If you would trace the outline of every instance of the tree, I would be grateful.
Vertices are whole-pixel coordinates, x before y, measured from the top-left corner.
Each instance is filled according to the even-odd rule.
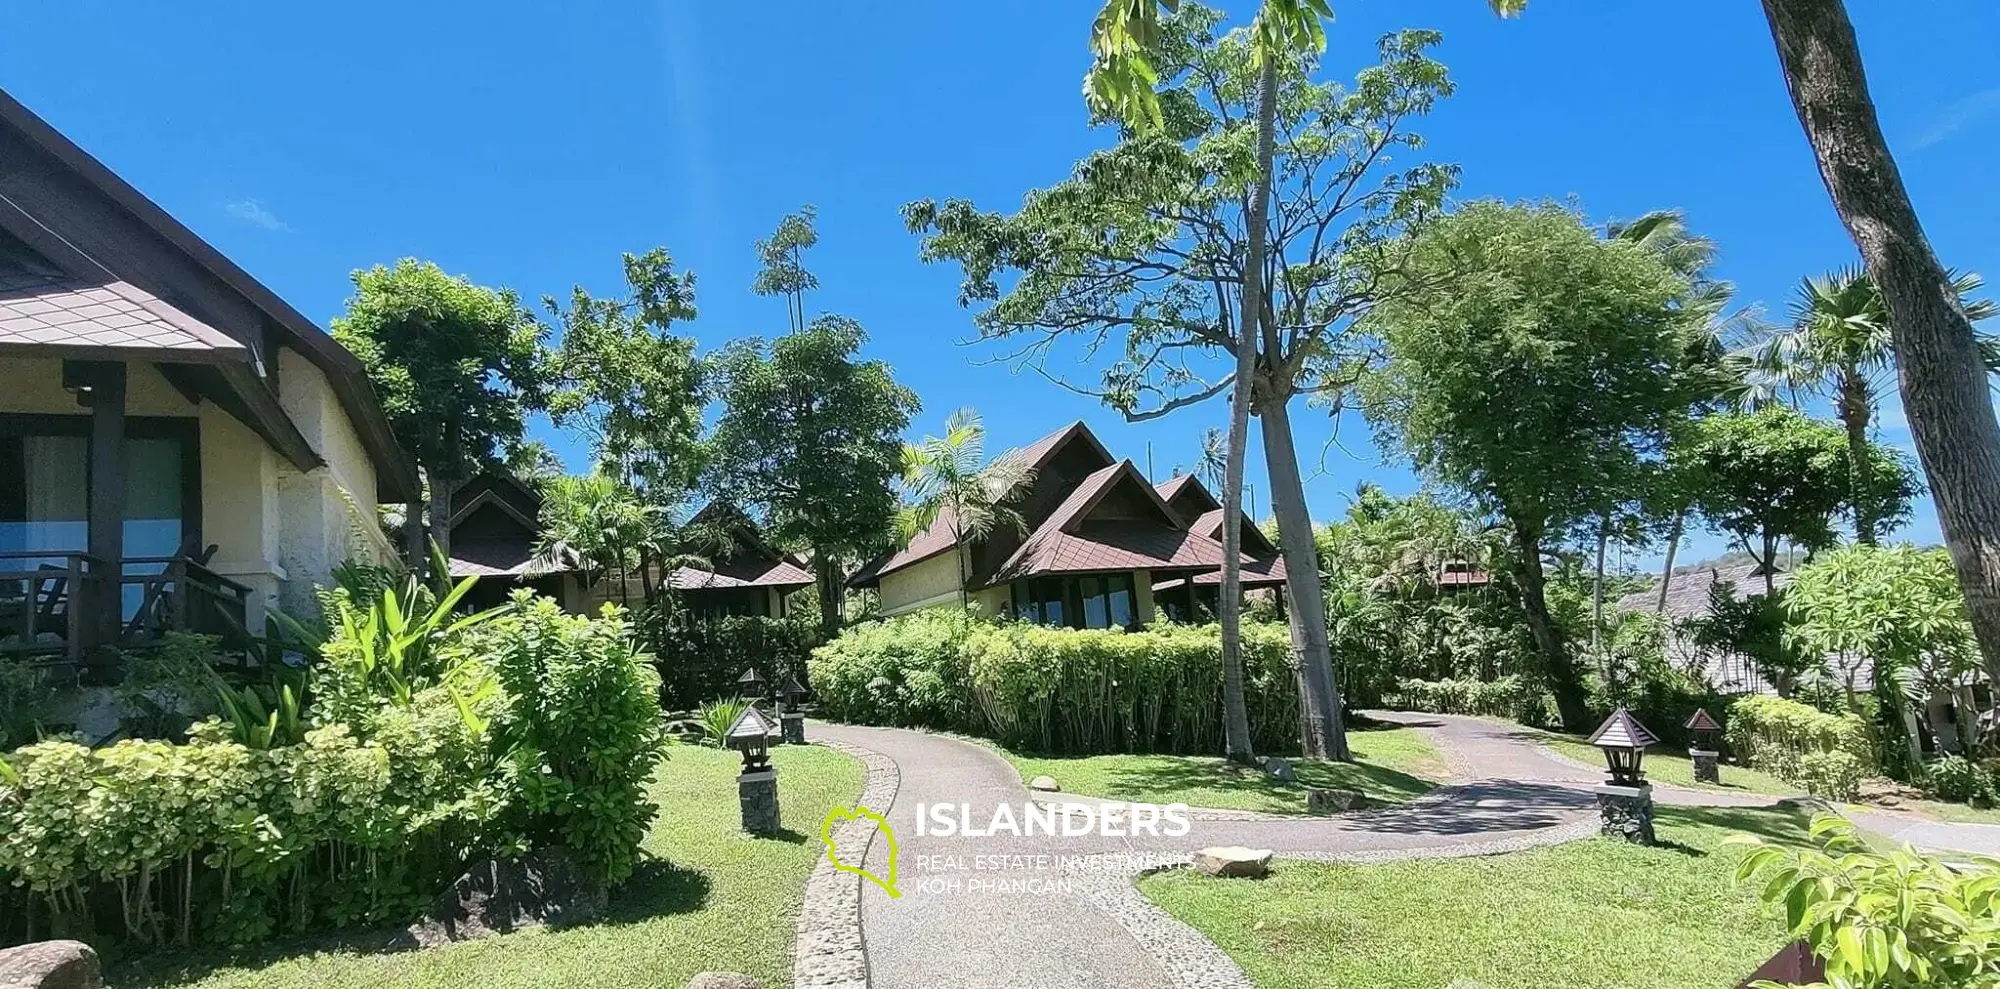
[[[1007,455],[987,464],[984,452],[985,430],[979,415],[970,408],[957,410],[947,419],[944,437],[926,436],[922,442],[903,446],[904,486],[913,501],[897,514],[897,534],[904,544],[941,521],[953,537],[958,565],[961,606],[969,602],[964,587],[969,578],[967,542],[985,538],[1004,527],[1026,534],[1027,522],[1011,504],[1034,479],[1034,469],[1018,458]]]
[[[565,473],[564,464],[546,442],[536,439],[528,439],[507,445],[502,466],[510,475],[532,488],[539,490],[543,485]]]
[[[1408,284],[1377,307],[1369,319],[1386,342],[1389,359],[1366,383],[1367,409],[1386,443],[1403,446],[1426,476],[1462,489],[1508,524],[1515,542],[1513,563],[1523,612],[1566,725],[1585,728],[1589,717],[1581,678],[1547,606],[1544,556],[1551,543],[1641,489],[1671,431],[1702,396],[1705,380],[1687,357],[1700,343],[1699,319],[1679,306],[1690,285],[1655,255],[1629,242],[1599,240],[1578,218],[1558,207],[1477,202],[1416,235],[1397,279]]]
[[[1832,547],[1836,540],[1835,520],[1844,512],[1857,516],[1866,511],[1884,519],[1906,514],[1915,479],[1893,450],[1865,442],[1863,470],[1850,472],[1848,438],[1839,426],[1813,419],[1784,406],[1769,406],[1756,412],[1707,416],[1693,426],[1693,441],[1684,454],[1694,495],[1693,506],[1711,527],[1733,536],[1760,566],[1766,595],[1773,593],[1777,551],[1783,540],[1814,553]]]
[[[544,485],[538,557],[552,563],[573,557],[581,563],[586,586],[602,576],[617,580],[622,604],[629,606],[629,574],[646,561],[645,549],[655,543],[661,510],[645,502],[638,493],[615,477],[600,471],[583,476],[560,475]]]
[[[1979,642],[1987,676],[2000,683],[2000,425],[1992,407],[1979,340],[1947,272],[1929,244],[1883,135],[1869,92],[1857,41],[1842,0],[1764,0],[1763,4],[1792,100],[1841,220],[1856,243],[1887,310],[1904,407]]]
[[[842,558],[872,551],[890,534],[898,506],[892,485],[902,468],[900,436],[920,404],[913,392],[895,382],[886,363],[856,359],[866,336],[858,323],[841,316],[824,316],[766,348],[760,339],[733,343],[718,360],[725,407],[712,438],[721,484],[738,502],[762,507],[779,543],[811,546],[819,591],[822,626],[829,637],[840,630],[843,587]]]
[[[818,285],[818,280],[803,264],[804,251],[816,245],[819,239],[815,228],[816,209],[808,204],[798,212],[785,216],[771,237],[757,242],[756,247],[762,266],[753,283],[752,292],[766,296],[781,295],[787,299],[790,328],[794,333],[803,330],[806,324],[804,294]]]
[[[454,488],[481,470],[500,462],[507,447],[523,437],[525,414],[542,404],[545,366],[542,328],[511,291],[486,288],[446,274],[434,263],[405,258],[391,267],[378,266],[351,274],[355,289],[343,316],[332,320],[332,335],[362,361],[398,441],[414,455],[429,484],[429,537],[448,557],[450,549],[450,503]],[[407,547],[413,566],[429,558],[422,545],[421,508],[414,503],[406,508]]]

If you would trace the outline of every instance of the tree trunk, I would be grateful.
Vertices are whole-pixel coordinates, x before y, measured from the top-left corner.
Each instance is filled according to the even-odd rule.
[[[1568,655],[1560,633],[1549,611],[1546,596],[1546,579],[1541,560],[1540,528],[1515,521],[1513,525],[1516,554],[1516,574],[1524,616],[1541,658],[1545,677],[1554,695],[1564,727],[1574,731],[1588,730],[1591,718],[1579,673]]]
[[[1289,622],[1295,659],[1301,671],[1306,696],[1313,702],[1307,709],[1318,717],[1307,724],[1307,754],[1344,761],[1352,759],[1346,739],[1341,694],[1333,673],[1324,595],[1316,546],[1285,399],[1275,396],[1259,408],[1273,511],[1278,523],[1280,548],[1287,572],[1287,593],[1290,599]]]
[[[1594,581],[1593,588],[1591,645],[1593,652],[1601,657],[1602,642],[1605,569],[1606,552],[1609,538],[1609,516],[1601,518],[1596,543]]]
[[[430,542],[435,545],[445,559],[449,560],[451,553],[451,511],[452,496],[461,482],[451,479],[433,476],[430,491],[430,513],[428,521],[428,534]],[[448,574],[433,574],[430,578],[437,581],[448,580]],[[425,556],[428,560],[429,553],[427,548]]]
[[[411,571],[421,580],[425,575],[429,558],[426,544],[423,501],[413,500],[404,505],[406,514],[403,527],[405,551]]]
[[[1841,0],[1763,0],[1792,99],[1840,218],[1856,243],[1887,307],[1904,405],[1989,677],[2000,683],[2000,426],[1991,407],[1985,370],[1970,321],[1925,236],[1879,127],[1853,29]]]
[[[1679,543],[1682,538],[1687,509],[1683,507],[1676,511],[1671,525],[1656,607],[1656,613],[1664,614],[1666,607]]]
[[[842,599],[841,575],[837,562],[830,551],[823,547],[813,547],[813,561],[818,592],[822,633],[829,641],[840,633],[842,621],[841,609]]]
[[[1224,484],[1223,553],[1219,602],[1223,674],[1225,755],[1230,762],[1248,763],[1254,760],[1245,695],[1240,623],[1242,610],[1240,526],[1248,430],[1264,291],[1263,272],[1267,258],[1268,209],[1275,148],[1277,78],[1275,58],[1266,58],[1260,73],[1258,141],[1259,176],[1253,187],[1246,219],[1247,255],[1238,310],[1240,329],[1231,399]],[[1303,709],[1310,713],[1310,703],[1302,696]]]
[[[1857,373],[1843,375],[1837,405],[1838,414],[1845,428],[1848,446],[1850,495],[1853,505],[1856,540],[1860,545],[1875,546],[1877,542],[1874,502],[1868,484],[1868,431],[1871,415],[1866,380]]]

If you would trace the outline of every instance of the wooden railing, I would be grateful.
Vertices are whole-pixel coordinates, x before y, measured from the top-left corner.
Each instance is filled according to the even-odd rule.
[[[0,552],[0,653],[80,665],[96,647],[141,648],[156,643],[164,632],[177,631],[232,637],[244,634],[250,588],[216,574],[185,556],[127,558],[121,561],[114,591],[120,601],[115,613],[90,606],[91,596],[103,583],[103,563],[86,553]],[[135,603],[125,589],[138,587]]]

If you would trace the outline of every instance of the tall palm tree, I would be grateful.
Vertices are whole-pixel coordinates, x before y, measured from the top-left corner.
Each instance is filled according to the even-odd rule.
[[[1795,400],[1803,394],[1829,398],[1847,432],[1850,474],[1854,483],[1854,521],[1857,542],[1873,546],[1879,538],[1877,506],[1863,489],[1869,462],[1869,435],[1882,389],[1893,384],[1895,371],[1894,344],[1887,305],[1876,285],[1863,269],[1849,267],[1801,282],[1790,308],[1791,324],[1760,341],[1749,353],[1749,365],[1760,377],[1758,397],[1767,400],[1785,392]],[[1968,319],[1977,322],[1994,314],[1992,302],[1970,298],[1983,284],[1978,274],[1947,272]],[[2000,350],[1990,335],[1979,339],[1990,368]]]
[[[920,443],[904,445],[904,486],[913,501],[897,515],[898,538],[905,544],[941,521],[953,537],[958,567],[961,605],[968,603],[966,584],[970,578],[967,542],[983,539],[1005,527],[1026,534],[1027,522],[1011,503],[1034,479],[1034,468],[1011,453],[988,464],[985,460],[985,430],[978,412],[964,407],[947,418],[944,437],[926,436]]]

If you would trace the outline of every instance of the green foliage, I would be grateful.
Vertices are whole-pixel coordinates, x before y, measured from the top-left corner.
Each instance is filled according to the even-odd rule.
[[[646,502],[635,489],[602,472],[581,476],[563,475],[551,479],[543,488],[538,556],[549,563],[572,558],[582,566],[586,583],[605,576],[620,582],[621,588],[627,576],[643,565],[646,550],[659,546],[663,512],[656,506]]]
[[[1765,682],[1786,687],[1797,686],[1808,672],[1817,668],[1815,657],[1793,644],[1786,633],[1788,612],[1784,602],[1785,588],[1770,593],[1739,593],[1735,582],[1719,580],[1709,584],[1707,611],[1686,620],[1682,633],[1690,645],[1722,655],[1741,655],[1748,658]]]
[[[125,713],[120,725],[131,737],[175,739],[183,736],[192,722],[218,712],[218,691],[226,688],[213,667],[217,639],[213,637],[168,631],[156,646],[123,654],[123,675],[116,692]]]
[[[55,695],[45,672],[36,666],[10,659],[0,659],[0,750],[31,740],[36,734],[40,720]]]
[[[2000,861],[1984,858],[1948,861],[1919,853],[1907,846],[1885,854],[1875,852],[1845,819],[1825,813],[1812,821],[1811,832],[1821,848],[1799,850],[1772,846],[1753,836],[1732,837],[1731,842],[1756,846],[1738,865],[1737,882],[1759,879],[1766,904],[1782,910],[1791,932],[1807,941],[1825,964],[1828,985],[1840,989],[1920,986],[1963,989],[1987,989],[2000,984]],[[1760,980],[1758,989],[1780,989],[1776,983]]]
[[[754,667],[773,685],[782,685],[788,678],[797,678],[801,684],[809,684],[807,662],[812,650],[825,641],[817,622],[798,612],[784,618],[729,616],[711,619],[657,608],[640,616],[636,629],[654,656],[662,679],[662,705],[670,710],[684,710],[716,698],[735,695],[740,689],[736,681],[745,670]]]
[[[555,602],[520,590],[513,600],[516,612],[505,635],[492,637],[490,661],[509,704],[492,726],[495,749],[504,757],[508,787],[529,817],[529,835],[564,846],[596,877],[615,884],[629,876],[637,861],[639,843],[657,808],[646,797],[646,785],[663,752],[664,739],[658,701],[659,679],[648,658],[633,652],[621,612],[609,605],[598,620],[564,614]]]
[[[1788,633],[1794,643],[1824,658],[1844,654],[1876,661],[1879,680],[1895,669],[1910,668],[1928,685],[1948,688],[1963,674],[1978,669],[1979,655],[1953,564],[1944,548],[1920,549],[1906,544],[1893,547],[1848,546],[1819,556],[1796,571],[1785,597],[1793,622]]]
[[[321,724],[333,721],[352,722],[384,700],[398,707],[410,707],[415,691],[425,684],[445,682],[475,658],[466,647],[467,631],[506,612],[505,607],[469,614],[454,614],[454,609],[477,581],[469,576],[435,600],[411,577],[401,589],[385,589],[379,599],[363,610],[343,596],[335,599],[334,637],[321,648],[321,663],[314,685]]]
[[[1434,681],[1404,680],[1393,693],[1384,696],[1384,703],[1394,709],[1446,714],[1501,717],[1533,725],[1548,725],[1554,716],[1551,698],[1544,692],[1526,686],[1519,676],[1507,675],[1494,680],[1452,679]]]
[[[1799,702],[1754,694],[1735,701],[1729,708],[1724,735],[1732,750],[1754,768],[1807,787],[1810,793],[1830,799],[1852,799],[1858,782],[1876,766],[1868,724],[1852,714],[1830,714]]]
[[[348,300],[345,314],[332,320],[331,332],[365,367],[397,439],[434,478],[461,480],[502,457],[507,443],[523,435],[525,415],[539,404],[543,381],[542,328],[511,291],[486,288],[444,273],[435,263],[403,259],[392,268],[380,266],[352,273],[355,295]]]
[[[829,716],[842,720],[954,730],[991,737],[1011,747],[1049,754],[1096,754],[1118,752],[1216,752],[1221,750],[1221,656],[1216,628],[1160,624],[1135,632],[1066,629],[1024,624],[991,624],[951,612],[930,612],[859,627],[815,651],[811,663],[814,688]],[[1244,634],[1246,689],[1254,744],[1266,751],[1296,746],[1299,689],[1284,628],[1246,623]]]
[[[1995,781],[1983,766],[1961,756],[1950,755],[1931,762],[1926,768],[1932,792],[1940,799],[1982,806],[1992,806],[1996,801]]]
[[[696,711],[695,719],[700,728],[703,740],[708,744],[720,748],[727,747],[726,738],[729,729],[750,705],[749,701],[735,697],[718,699],[701,705]]]

